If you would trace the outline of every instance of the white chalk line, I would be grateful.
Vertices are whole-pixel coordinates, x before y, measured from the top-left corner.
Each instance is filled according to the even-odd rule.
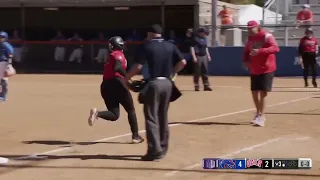
[[[73,83],[70,83],[66,84],[60,84],[58,85],[65,86],[97,86],[97,84],[79,84]],[[235,88],[239,89],[240,88],[244,88],[241,86],[230,86],[216,85],[217,86],[212,86],[210,87],[217,88]],[[195,86],[191,85],[181,85],[177,84],[178,87],[182,87],[187,88],[192,87],[192,88]]]
[[[273,143],[285,140],[286,141],[306,141],[310,139],[310,137],[303,137],[291,138],[279,137],[281,138],[276,138],[262,142],[262,143],[255,144],[255,145],[240,149],[236,151],[226,154],[225,154],[221,156],[216,158],[221,158],[223,159],[230,158],[233,156],[244,152],[251,151],[258,148],[263,147],[267,145],[269,145]],[[198,167],[202,165],[201,163],[197,163],[190,166],[183,168],[183,170],[190,170],[194,168]],[[165,176],[169,176],[167,177],[173,176],[182,171],[177,170],[176,171],[172,171],[168,173],[165,174]]]
[[[50,155],[58,153],[67,152],[72,152],[74,146],[70,147],[67,147],[59,148],[52,150],[40,153],[34,153],[30,155],[15,158],[12,160],[17,160],[26,159],[35,158],[38,156]],[[249,108],[251,109],[247,109],[218,115],[211,116],[203,118],[196,119],[187,121],[184,122],[195,122],[202,121],[206,120],[219,118],[242,113],[253,111],[256,109],[254,108]],[[266,106],[268,107],[272,107],[288,104],[305,100],[312,98],[313,97],[309,96],[307,97],[301,98],[283,102],[273,104]],[[107,141],[125,137],[133,135],[131,133],[127,133],[125,134],[110,137],[102,138],[104,139],[95,140],[90,143],[93,143]],[[183,123],[179,123],[175,124],[170,124],[169,127],[171,127],[183,125]],[[140,130],[139,133],[144,133],[147,131],[145,130]]]
[[[210,87],[215,88],[225,88],[236,89],[240,89],[244,87],[240,86],[230,86],[218,85],[214,85]],[[180,88],[194,88],[194,85],[178,85],[180,84],[176,85]]]

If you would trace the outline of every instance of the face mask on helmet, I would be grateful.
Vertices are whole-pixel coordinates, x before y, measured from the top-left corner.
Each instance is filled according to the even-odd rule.
[[[109,52],[112,52],[113,50],[113,45],[112,47],[111,43],[108,43],[108,48]]]
[[[312,38],[313,34],[312,32],[306,32],[306,36],[309,38]]]

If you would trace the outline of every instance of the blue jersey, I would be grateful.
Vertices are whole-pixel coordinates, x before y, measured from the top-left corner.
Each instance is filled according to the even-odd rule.
[[[12,56],[13,56],[14,50],[12,46],[7,42],[4,42],[0,44],[0,62],[4,61],[8,61],[9,57]]]

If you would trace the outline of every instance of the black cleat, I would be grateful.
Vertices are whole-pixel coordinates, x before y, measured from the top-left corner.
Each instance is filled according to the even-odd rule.
[[[315,81],[312,82],[314,88],[317,88],[317,82]]]
[[[195,91],[200,91],[200,90],[199,86],[195,86]]]
[[[305,82],[305,86],[306,88],[310,86],[309,85],[308,82]]]
[[[158,154],[150,155],[152,154],[147,154],[141,157],[141,160],[144,161],[158,161],[164,158],[164,155],[161,153],[156,153]]]
[[[205,88],[204,86],[204,91],[212,91],[212,88],[208,86],[206,86]]]

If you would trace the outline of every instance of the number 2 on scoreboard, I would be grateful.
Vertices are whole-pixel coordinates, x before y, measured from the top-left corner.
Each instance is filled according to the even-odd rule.
[[[273,164],[272,163],[272,159],[262,159],[263,164],[262,162],[262,168],[265,169],[272,169]]]

